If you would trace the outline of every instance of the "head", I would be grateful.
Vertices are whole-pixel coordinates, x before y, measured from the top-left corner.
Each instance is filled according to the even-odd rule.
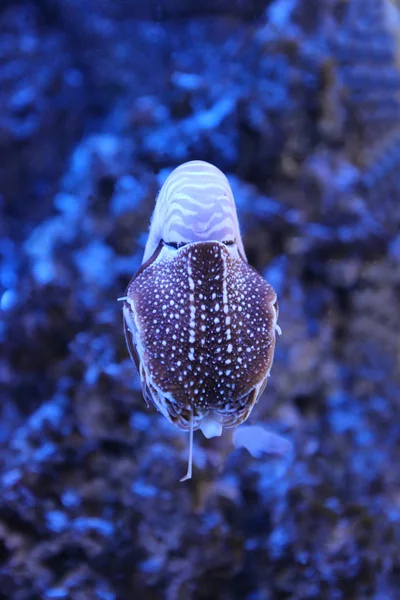
[[[226,176],[216,167],[204,161],[191,161],[177,167],[169,176],[160,190],[151,222],[149,236],[146,246],[143,262],[149,259],[155,251],[161,240],[173,247],[179,248],[187,243],[202,241],[217,241],[232,245],[237,245],[239,253],[245,260],[245,255],[241,238],[235,204],[232,191]]]

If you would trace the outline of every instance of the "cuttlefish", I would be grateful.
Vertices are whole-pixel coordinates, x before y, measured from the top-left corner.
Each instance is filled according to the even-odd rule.
[[[202,161],[191,161],[177,167],[167,178],[158,195],[141,266],[129,284],[123,300],[124,329],[128,348],[140,376],[144,400],[158,409],[172,424],[190,433],[189,455],[187,472],[181,481],[192,478],[193,432],[199,428],[207,438],[221,435],[224,428],[236,427],[247,419],[266,385],[273,361],[276,333],[279,333],[277,296],[273,288],[248,264],[241,236],[233,194],[227,178],[217,167]],[[252,453],[250,430],[236,439],[247,439],[245,444]],[[254,438],[253,453],[257,454],[257,440]]]

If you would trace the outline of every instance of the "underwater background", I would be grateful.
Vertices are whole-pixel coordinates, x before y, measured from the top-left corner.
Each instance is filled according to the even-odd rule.
[[[388,0],[102,0],[2,0],[0,11],[0,600],[74,599],[129,600],[399,600],[400,594],[400,22],[397,4]],[[195,158],[212,162],[228,175],[236,200],[248,261],[273,285],[278,295],[282,330],[269,383],[249,420],[287,438],[293,445],[292,457],[266,456],[258,460],[220,438],[216,442],[195,434],[194,480],[179,484],[187,459],[187,436],[146,405],[123,337],[120,297],[140,264],[156,195],[167,174],[179,164]]]

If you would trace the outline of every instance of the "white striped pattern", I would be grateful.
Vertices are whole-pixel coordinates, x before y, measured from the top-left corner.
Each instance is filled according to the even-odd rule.
[[[243,258],[245,257],[232,190],[226,177],[218,168],[204,161],[190,161],[179,166],[171,173],[161,188],[151,222],[149,237],[146,245],[143,262],[149,259],[155,251],[161,239],[168,243],[187,243],[199,241],[232,241],[236,243]]]

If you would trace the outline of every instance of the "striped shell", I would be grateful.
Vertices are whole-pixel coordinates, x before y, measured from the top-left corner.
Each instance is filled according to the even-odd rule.
[[[276,295],[272,287],[247,263],[240,234],[234,199],[227,179],[216,167],[201,161],[192,161],[174,170],[163,185],[156,204],[142,266],[129,284],[123,307],[125,334],[129,350],[140,375],[144,397],[148,403],[154,404],[165,417],[182,429],[192,431],[201,428],[206,436],[220,435],[223,427],[231,427],[242,423],[248,416],[265,386],[273,359],[278,312]]]
[[[151,223],[150,231],[143,258],[144,263],[155,253],[161,240],[170,243],[181,244],[202,241],[218,240],[224,242],[236,242],[240,254],[245,259],[245,254],[240,234],[235,204],[230,184],[224,174],[211,164],[201,161],[191,161],[180,166],[173,171],[163,185],[157,200]]]

